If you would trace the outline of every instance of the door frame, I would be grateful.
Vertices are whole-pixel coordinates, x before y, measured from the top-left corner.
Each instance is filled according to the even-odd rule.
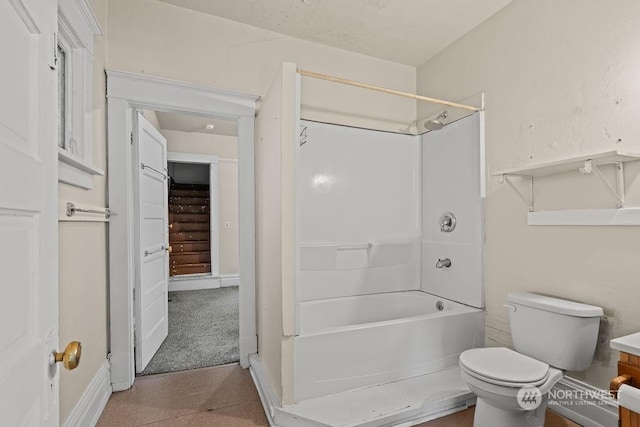
[[[219,241],[220,237],[219,222],[219,180],[218,155],[213,155],[178,152],[174,152],[168,151],[168,162],[173,163],[196,164],[209,165],[210,203],[210,229],[211,279],[220,278],[220,269],[219,265],[220,245]]]
[[[249,367],[249,355],[257,352],[255,289],[255,197],[254,124],[257,96],[128,72],[107,70],[108,138],[108,198],[110,209],[116,214],[110,218],[109,231],[109,329],[112,390],[117,391],[129,389],[135,381],[134,350],[134,305],[133,300],[134,278],[134,192],[132,184],[132,112],[136,109],[147,109],[165,112],[196,115],[238,121],[238,141],[239,265],[239,333],[240,363],[243,368]]]

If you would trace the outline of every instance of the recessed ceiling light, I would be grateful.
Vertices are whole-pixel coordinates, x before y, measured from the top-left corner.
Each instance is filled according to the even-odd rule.
[[[206,124],[206,129],[209,130],[213,130],[215,127],[215,125],[210,123],[208,124]]]

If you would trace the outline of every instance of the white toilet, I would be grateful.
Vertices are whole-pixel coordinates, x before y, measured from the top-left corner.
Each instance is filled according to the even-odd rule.
[[[462,377],[477,397],[474,427],[488,427],[543,426],[549,390],[562,378],[564,370],[579,371],[587,369],[591,364],[596,345],[600,318],[603,314],[603,308],[529,293],[509,293],[507,297],[511,332],[515,351],[505,348],[481,348],[468,350],[462,353],[459,361]]]

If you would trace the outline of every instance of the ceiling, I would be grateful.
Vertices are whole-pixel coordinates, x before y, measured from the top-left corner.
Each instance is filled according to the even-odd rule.
[[[511,2],[510,0],[287,0],[158,0],[163,2],[228,19],[272,31],[375,57],[413,66],[419,66]]]
[[[213,134],[220,135],[237,136],[237,125],[236,121],[224,120],[191,115],[178,114],[161,112],[156,112],[159,124],[161,129],[195,133]],[[206,129],[209,124],[214,126],[213,129]]]

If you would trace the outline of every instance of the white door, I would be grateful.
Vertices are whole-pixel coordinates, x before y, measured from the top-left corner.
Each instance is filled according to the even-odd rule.
[[[0,49],[3,57],[0,82],[0,271],[2,275],[0,305],[0,424],[8,426],[58,426],[58,365],[49,366],[48,356],[57,346],[58,323],[57,250],[57,134],[56,72],[53,68],[55,35],[57,28],[57,2],[48,0],[0,1]]]
[[[135,296],[135,337],[136,373],[142,372],[168,335],[168,249],[168,192],[166,139],[139,113],[134,114],[134,175],[136,179],[135,196],[135,210],[137,217],[137,227],[136,236],[138,257]]]

